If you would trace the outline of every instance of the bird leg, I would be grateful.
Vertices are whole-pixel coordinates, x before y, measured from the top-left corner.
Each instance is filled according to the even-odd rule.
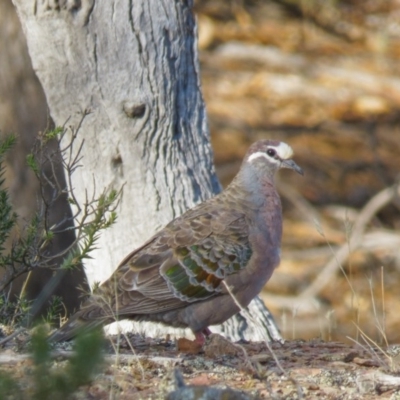
[[[206,336],[208,336],[212,334],[211,330],[207,327],[204,329],[203,329],[202,333]]]
[[[209,336],[212,333],[208,327],[207,327],[200,332],[193,333],[195,334],[195,342],[201,346],[203,346],[205,343],[205,336]]]

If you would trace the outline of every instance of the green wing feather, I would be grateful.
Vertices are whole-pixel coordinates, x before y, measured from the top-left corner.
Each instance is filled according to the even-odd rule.
[[[173,221],[141,247],[127,257],[120,265],[115,273],[113,282],[107,283],[101,286],[111,288],[111,284],[115,289],[115,281],[120,296],[128,293],[132,300],[119,309],[119,315],[133,313],[156,312],[162,309],[170,309],[182,307],[182,302],[194,302],[203,300],[216,295],[224,288],[221,283],[226,276],[238,272],[246,266],[252,254],[248,238],[248,225],[243,213],[228,209],[219,208],[218,212],[202,209],[190,211],[190,218],[185,214]]]

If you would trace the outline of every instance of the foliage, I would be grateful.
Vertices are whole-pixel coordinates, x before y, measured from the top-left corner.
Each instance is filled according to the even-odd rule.
[[[29,313],[33,304],[24,298],[24,289],[18,299],[11,301],[8,296],[7,287],[12,281],[22,274],[29,273],[38,268],[73,268],[79,266],[83,260],[90,257],[90,253],[95,249],[101,231],[111,226],[117,219],[115,210],[121,193],[115,190],[104,191],[99,195],[93,194],[89,197],[86,192],[86,202],[79,204],[73,191],[57,180],[55,173],[55,165],[61,161],[70,187],[72,174],[80,167],[82,142],[77,149],[75,145],[81,123],[76,130],[60,127],[40,135],[31,154],[27,155],[26,162],[40,183],[41,196],[38,211],[29,221],[22,221],[14,211],[4,179],[4,159],[17,140],[15,135],[10,135],[0,142],[0,268],[3,272],[0,279],[0,323],[7,325],[29,324]],[[76,391],[78,387],[87,383],[102,364],[102,337],[98,330],[79,335],[75,341],[72,355],[67,362],[59,363],[54,362],[50,344],[47,340],[47,332],[44,325],[39,325],[32,336],[30,348],[33,365],[29,374],[30,378],[30,387],[23,387],[15,377],[0,370],[0,399],[67,399]],[[49,211],[60,196],[67,196],[74,209],[73,214],[57,224],[50,226],[49,219]],[[69,247],[56,254],[51,253],[49,249],[54,238],[67,230],[75,230],[75,240]],[[57,319],[63,308],[61,298],[53,296],[47,309],[47,314],[43,317],[44,321],[50,323]],[[46,144],[57,139],[60,153],[50,153]],[[63,148],[60,143],[67,133],[70,138],[67,145]],[[52,171],[49,176],[45,171]]]
[[[10,375],[0,370],[0,400],[5,399],[21,399],[28,398],[36,400],[59,399],[68,399],[81,386],[89,383],[94,374],[99,371],[103,363],[102,349],[103,339],[100,331],[93,331],[79,335],[76,339],[74,345],[72,355],[66,363],[54,363],[50,345],[47,339],[47,331],[44,325],[41,325],[36,328],[31,340],[30,349],[33,365],[30,372],[31,379],[31,383],[30,387],[26,388],[21,387],[16,379]]]
[[[17,218],[16,212],[13,212],[8,193],[6,190],[0,190],[0,253],[4,251],[4,244],[9,236],[12,229],[15,225]],[[3,162],[5,155],[12,147],[15,144],[16,138],[14,135],[9,135],[4,141],[0,143],[0,189],[4,186],[4,172]],[[2,261],[3,256],[0,259],[0,266]]]
[[[32,152],[26,159],[28,165],[39,181],[40,191],[40,202],[37,213],[28,221],[22,221],[13,210],[7,189],[4,185],[4,157],[16,142],[16,135],[10,135],[0,142],[0,268],[2,272],[0,280],[0,322],[5,324],[28,323],[30,303],[25,300],[23,290],[18,300],[11,302],[7,294],[7,286],[20,275],[28,273],[39,268],[55,269],[60,268],[70,269],[81,265],[84,259],[90,258],[90,254],[96,247],[101,231],[111,226],[117,219],[115,210],[118,204],[121,192],[113,189],[105,190],[98,195],[94,192],[89,196],[88,192],[83,204],[78,201],[72,188],[71,176],[80,168],[81,152],[84,142],[83,139],[77,147],[77,137],[82,123],[87,113],[85,111],[77,128],[58,127],[50,131],[39,134]],[[49,213],[54,204],[62,196],[66,196],[73,207],[73,213],[57,223],[50,226]],[[72,230],[75,232],[75,239],[71,245],[56,254],[49,249],[55,236]],[[45,320],[49,321],[54,320],[61,307],[60,299],[54,297]],[[55,171],[56,167],[60,162],[65,172],[67,183],[58,181]],[[57,140],[59,152],[49,150],[47,142]]]

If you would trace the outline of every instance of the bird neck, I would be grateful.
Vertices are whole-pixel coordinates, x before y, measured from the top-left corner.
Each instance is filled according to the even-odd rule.
[[[246,209],[246,214],[252,222],[252,225],[269,237],[268,242],[273,247],[280,247],[282,232],[282,210],[280,198],[276,190],[274,182],[274,174],[262,173],[255,173],[249,168],[242,168],[229,187],[230,196],[234,198],[236,203],[240,205],[241,208]]]
[[[251,165],[244,165],[236,176],[232,182],[231,186],[235,188],[238,196],[247,202],[251,202],[256,208],[262,208],[267,203],[269,203],[269,198],[279,198],[275,188],[273,171],[261,171]]]

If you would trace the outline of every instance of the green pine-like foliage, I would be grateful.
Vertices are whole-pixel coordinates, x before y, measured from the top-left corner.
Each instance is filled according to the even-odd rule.
[[[53,202],[43,202],[35,215],[28,221],[21,221],[13,208],[5,182],[5,157],[17,141],[16,135],[10,135],[0,140],[0,322],[0,351],[3,343],[1,324],[16,329],[24,325],[27,329],[32,322],[29,313],[33,303],[24,298],[23,291],[18,299],[11,301],[8,296],[8,285],[16,278],[37,268],[76,268],[86,259],[91,257],[91,253],[96,247],[101,231],[110,227],[116,220],[117,216],[115,211],[122,191],[112,190],[103,191],[100,195],[93,194],[82,204],[78,204],[74,193],[70,189],[54,187],[53,199],[68,190],[68,199],[78,210],[74,215],[69,228],[75,231],[76,239],[71,246],[54,255],[49,254],[48,247],[56,234],[63,232],[61,226],[54,225],[50,227],[46,219]],[[71,356],[64,362],[55,364],[53,351],[47,339],[47,323],[60,319],[60,315],[63,310],[62,300],[58,297],[53,297],[41,324],[37,325],[28,341],[28,347],[32,363],[28,386],[23,387],[18,379],[14,378],[13,374],[0,369],[0,399],[69,399],[81,385],[87,384],[103,364],[102,346],[103,340],[99,331],[82,334],[76,338]],[[26,162],[38,180],[41,188],[48,183],[49,177],[43,174],[43,163],[52,158],[45,155],[44,147],[49,140],[58,140],[67,179],[80,167],[80,151],[71,158],[73,144],[78,132],[73,130],[69,144],[62,148],[61,141],[67,130],[63,128],[58,128],[40,135],[32,154],[27,155]],[[55,260],[63,260],[57,265]]]

